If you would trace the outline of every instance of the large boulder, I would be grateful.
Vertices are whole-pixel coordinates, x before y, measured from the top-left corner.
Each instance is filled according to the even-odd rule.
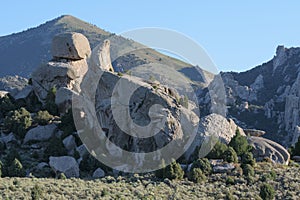
[[[290,155],[286,149],[284,147],[277,143],[268,139],[260,137],[256,137],[252,136],[253,137],[248,137],[248,141],[249,143],[253,148],[252,147],[252,152],[254,157],[257,161],[261,161],[265,159],[266,158],[268,158],[274,162],[275,163],[288,165],[290,159]]]
[[[41,126],[37,126],[37,127],[30,130],[29,130],[25,136],[23,143],[25,144],[29,142],[37,142],[46,141],[48,140],[54,135],[57,128],[58,127],[54,124],[49,124],[51,125]]]
[[[78,60],[87,58],[91,53],[91,50],[89,42],[87,38],[83,35],[79,33],[63,33],[65,34],[61,34],[54,37],[52,43],[52,54],[54,58],[59,58],[59,59],[63,58],[73,60]]]
[[[79,167],[77,162],[74,158],[69,156],[53,157],[51,156],[49,159],[49,164],[52,169],[58,174],[59,173],[63,173],[65,174],[67,178],[74,177],[79,177]]]
[[[231,119],[227,119],[224,117],[218,114],[214,113],[204,117],[200,120],[198,132],[195,138],[195,139],[188,150],[185,154],[188,159],[194,152],[197,148],[197,147],[201,147],[201,146],[205,141],[205,143],[210,140],[213,144],[217,141],[213,139],[218,139],[222,142],[228,144],[231,140],[232,137],[236,134],[236,130],[238,129],[240,133],[240,134],[245,136],[243,129],[236,125],[234,121]],[[205,147],[205,151],[203,145],[202,149],[203,147],[203,155],[202,154],[199,156],[205,156],[204,154],[208,154],[213,145]]]

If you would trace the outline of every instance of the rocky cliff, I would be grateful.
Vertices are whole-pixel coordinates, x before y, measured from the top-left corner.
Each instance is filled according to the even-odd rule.
[[[273,59],[268,62],[254,68],[248,71],[239,73],[232,72],[222,73],[222,77],[226,86],[227,98],[227,103],[229,107],[228,112],[229,116],[235,118],[238,124],[245,128],[258,128],[266,131],[265,137],[272,139],[286,146],[294,144],[299,136],[299,85],[300,77],[299,73],[300,59],[300,48],[286,48],[282,46],[279,46]]]

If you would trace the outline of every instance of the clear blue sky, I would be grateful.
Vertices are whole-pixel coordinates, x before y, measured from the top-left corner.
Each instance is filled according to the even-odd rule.
[[[118,33],[131,29],[145,27],[159,27],[171,29],[178,31],[192,38],[205,49],[219,69],[223,71],[244,71],[271,59],[274,55],[277,45],[284,45],[288,47],[295,46],[300,46],[300,1],[282,1],[270,0],[260,1],[256,0],[252,1],[221,1],[204,1],[196,0],[192,1],[160,0],[143,1],[131,0],[127,1],[101,0],[90,1],[68,0],[53,0],[49,1],[33,0],[6,0],[1,3],[0,20],[0,35],[6,35],[14,32],[18,32],[35,26],[64,14],[69,14],[96,25],[108,31]]]

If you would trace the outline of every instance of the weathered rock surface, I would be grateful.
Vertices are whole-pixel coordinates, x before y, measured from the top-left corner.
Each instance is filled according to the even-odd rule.
[[[105,176],[105,172],[100,168],[97,168],[94,172],[92,176],[94,178],[101,178]]]
[[[55,132],[57,128],[58,127],[54,124],[50,124],[50,125],[43,126],[39,126],[35,128],[29,130],[25,136],[23,143],[25,144],[29,142],[38,142],[45,141],[49,140],[53,135],[54,137]]]
[[[257,137],[251,136],[253,137],[248,137],[248,141],[249,143],[253,148],[252,152],[254,156],[254,158],[258,161],[262,161],[265,157],[270,159],[275,163],[288,165],[290,159],[290,155],[286,149],[279,144],[273,141],[261,137]]]
[[[228,144],[233,136],[236,134],[236,129],[238,128],[241,134],[241,135],[245,135],[244,130],[239,127],[236,125],[232,119],[227,119],[224,117],[220,115],[216,114],[211,114],[202,118],[201,119],[199,125],[198,132],[195,138],[195,139],[189,149],[185,154],[188,157],[194,152],[197,147],[199,147],[206,141],[213,138],[220,139],[221,142]],[[209,150],[204,152],[209,153]],[[207,148],[212,148],[213,146],[209,147]],[[201,155],[204,156],[206,155]]]
[[[54,37],[52,43],[52,54],[54,58],[59,58],[59,59],[63,58],[73,60],[78,60],[87,58],[91,53],[91,50],[89,42],[87,38],[83,35],[79,33],[63,33],[65,34],[61,34]]]
[[[58,174],[59,173],[63,173],[65,174],[67,178],[74,177],[79,177],[79,168],[78,164],[74,158],[69,156],[53,157],[51,156],[49,159],[49,164],[52,169]]]

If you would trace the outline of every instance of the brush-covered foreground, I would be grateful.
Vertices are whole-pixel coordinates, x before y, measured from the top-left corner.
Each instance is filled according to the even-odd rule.
[[[297,199],[300,195],[300,168],[297,166],[284,166],[274,165],[264,162],[262,163],[257,163],[255,169],[255,176],[249,179],[235,171],[231,174],[213,174],[208,176],[206,181],[199,183],[194,183],[185,179],[181,181],[160,180],[152,175],[137,175],[113,177],[109,176],[101,179],[88,180],[78,179],[64,179],[26,178],[0,178],[0,195],[1,199],[92,199],[241,199],[261,199],[260,194],[260,189],[263,184],[267,183],[275,188],[275,199]]]

